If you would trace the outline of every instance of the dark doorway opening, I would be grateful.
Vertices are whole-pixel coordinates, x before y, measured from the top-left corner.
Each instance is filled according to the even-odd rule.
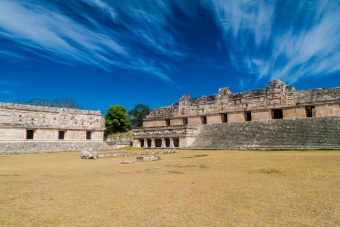
[[[141,147],[144,147],[144,139],[141,139],[140,142]]]
[[[175,138],[174,141],[174,147],[179,147],[179,138]]]
[[[165,143],[166,147],[170,147],[170,139],[165,139]]]
[[[201,119],[202,124],[207,124],[207,120],[206,116],[202,116]]]
[[[91,136],[92,132],[90,131],[86,131],[86,140],[91,140]]]
[[[34,130],[27,130],[26,137],[26,139],[33,139],[34,135]]]
[[[155,139],[155,147],[161,147],[162,143],[162,140],[160,139]]]
[[[166,125],[166,126],[170,126],[170,119],[165,119]]]
[[[246,112],[245,113],[245,121],[252,121],[252,116],[250,111]]]
[[[310,106],[306,107],[306,117],[314,117],[315,115],[315,106]]]
[[[58,134],[58,139],[60,140],[64,140],[65,132],[66,131],[59,131]]]
[[[183,118],[183,125],[187,125],[188,123],[188,118]]]
[[[148,147],[151,147],[151,139],[148,139],[147,142]]]
[[[283,113],[282,109],[274,109],[272,113],[273,113],[273,119],[283,119]]]
[[[226,113],[221,115],[222,121],[222,123],[224,123],[228,122],[228,118]]]

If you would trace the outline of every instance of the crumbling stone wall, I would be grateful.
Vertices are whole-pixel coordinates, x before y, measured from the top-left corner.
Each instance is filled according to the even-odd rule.
[[[164,142],[174,139],[178,140],[179,147],[214,148],[262,148],[293,147],[340,147],[340,137],[339,132],[340,102],[340,87],[334,88],[297,91],[293,87],[288,86],[278,79],[272,81],[263,89],[232,94],[227,86],[218,90],[218,94],[211,96],[202,96],[198,98],[191,98],[186,94],[181,97],[179,101],[169,106],[152,110],[143,123],[144,128],[133,130],[134,146],[155,147],[161,143],[163,148]],[[191,126],[194,133],[187,133]]]
[[[202,125],[200,126],[201,130],[191,147],[194,148],[231,148],[235,149],[266,148],[340,148],[340,117],[333,116],[333,117],[312,118],[292,119],[282,119],[266,121],[229,123],[220,124]]]
[[[181,96],[180,100],[172,105],[152,110],[144,121],[144,127],[160,127],[167,126],[167,118],[171,125],[183,125],[183,118],[187,118],[187,124],[194,125],[198,125],[203,124],[201,117],[206,116],[207,124],[221,123],[221,113],[228,113],[228,122],[240,122],[245,121],[245,111],[250,111],[252,115],[252,121],[260,121],[273,119],[273,109],[283,109],[283,118],[301,118],[306,117],[306,112],[305,107],[309,105],[315,106],[316,117],[333,116],[340,116],[340,88],[317,89],[297,91],[292,87],[287,85],[278,79],[270,82],[265,89],[248,91],[234,94],[230,92],[228,87],[218,89],[218,94],[211,96],[202,96],[198,98],[191,98],[186,94]]]
[[[108,145],[112,146],[116,145],[117,146],[123,147],[127,146],[131,146],[132,144],[132,133],[131,131],[129,132],[121,133],[107,136],[105,139],[105,141]]]

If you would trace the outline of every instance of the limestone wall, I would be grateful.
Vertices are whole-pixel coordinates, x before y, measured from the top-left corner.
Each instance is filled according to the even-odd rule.
[[[192,148],[235,148],[239,149],[260,148],[314,148],[340,148],[340,117],[333,116],[333,117],[300,118],[294,119],[282,119],[266,121],[243,122],[237,123],[212,124],[202,125],[200,127],[200,132],[192,145]]]
[[[26,138],[26,129],[18,128],[0,128],[0,141],[3,140],[12,140],[10,141],[17,140],[22,140]]]
[[[296,91],[294,87],[288,86],[278,79],[272,81],[263,89],[232,94],[228,87],[218,89],[218,94],[211,96],[202,96],[198,98],[192,98],[188,95],[182,95],[179,101],[169,106],[152,110],[146,118],[144,122],[144,127],[159,127],[166,126],[166,119],[170,119],[170,122],[174,122],[173,125],[178,125],[182,122],[178,119],[183,118],[188,118],[188,124],[195,125],[202,124],[202,117],[207,117],[207,124],[214,124],[221,120],[219,114],[228,113],[228,122],[241,122],[245,121],[245,112],[252,112],[252,121],[261,121],[273,119],[272,112],[275,109],[283,109],[283,118],[287,119],[306,118],[306,106],[315,106],[315,117],[336,116],[340,116],[340,88],[318,89]]]
[[[104,119],[99,111],[81,110],[75,109],[48,107],[25,105],[9,103],[0,103],[0,127],[2,128],[6,127],[17,128],[47,128],[70,129],[95,130],[104,130],[105,126]]]
[[[199,132],[199,126],[187,125],[180,125],[178,126],[153,127],[146,128],[142,128],[134,129],[132,139],[133,137],[133,146],[136,147],[141,147],[141,141],[153,139],[154,140],[163,140],[172,138],[173,139],[178,139],[179,143],[179,147],[186,147],[190,146],[195,139]]]
[[[304,118],[306,118],[306,114],[305,107],[303,106],[295,106],[297,107],[293,107],[283,108],[283,118],[286,119]]]
[[[183,118],[175,118],[170,120],[170,125],[184,125],[184,121]]]
[[[0,154],[16,154],[41,153],[50,152],[73,151],[80,151],[84,149],[88,149],[92,148],[94,150],[110,150],[113,148],[109,146],[104,142],[96,142],[92,141],[76,142],[64,141],[60,142],[56,141],[55,142],[45,141],[36,142],[32,141],[11,141],[13,142],[0,141]]]
[[[166,124],[165,119],[163,119],[159,120],[145,121],[143,121],[143,127],[159,127],[166,126]]]
[[[188,124],[191,125],[198,125],[202,124],[202,120],[201,116],[197,116],[193,117],[188,117]]]
[[[219,114],[216,114],[212,115],[208,115],[207,118],[207,124],[211,124],[222,123],[222,116]]]
[[[131,146],[132,140],[132,133],[130,132],[124,132],[126,133],[121,133],[113,135],[109,135],[105,140],[106,143],[112,146],[114,145],[119,146],[117,145],[126,146]]]
[[[80,110],[74,109],[47,107],[25,105],[9,103],[0,103],[0,141],[26,141],[27,130],[33,131],[33,141],[55,141],[59,140],[59,131],[64,132],[64,141],[82,141],[86,140],[86,133],[87,131],[91,132],[91,141],[103,141],[103,131],[105,128],[104,119],[99,111]]]
[[[183,126],[172,126],[160,127],[146,128],[142,128],[134,129],[133,132],[133,139],[139,139],[158,138],[165,138],[163,137],[170,138],[186,136],[197,136],[199,129],[197,126],[181,125]]]

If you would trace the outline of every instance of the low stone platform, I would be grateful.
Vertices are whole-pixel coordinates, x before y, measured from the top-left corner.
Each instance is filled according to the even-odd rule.
[[[64,141],[60,142],[40,141],[33,142],[31,141],[18,141],[6,142],[0,141],[0,154],[20,154],[41,153],[50,152],[73,151],[78,151],[86,149],[90,149],[98,151],[101,150],[110,150],[113,149],[104,142],[83,141],[77,142],[70,142]]]

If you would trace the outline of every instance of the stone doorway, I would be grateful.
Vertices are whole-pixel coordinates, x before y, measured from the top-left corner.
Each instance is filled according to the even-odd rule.
[[[306,117],[314,117],[316,115],[315,112],[315,106],[309,106],[305,108],[306,112]]]
[[[26,137],[26,139],[31,139],[32,140],[34,136],[34,130],[27,130]]]
[[[170,147],[170,139],[166,138],[168,139],[165,139],[165,143],[166,147]]]
[[[174,147],[179,147],[179,138],[175,138],[174,141]]]
[[[283,113],[282,109],[274,109],[272,113],[273,115],[273,119],[283,119]]]
[[[155,147],[161,147],[162,143],[162,140],[160,139],[155,139]]]

